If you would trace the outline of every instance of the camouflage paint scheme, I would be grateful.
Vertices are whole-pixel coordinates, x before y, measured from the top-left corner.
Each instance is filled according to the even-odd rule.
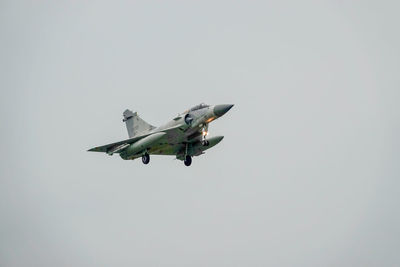
[[[180,160],[185,160],[187,157],[198,156],[204,153],[204,151],[218,144],[223,138],[223,136],[218,136],[207,138],[209,123],[222,116],[231,109],[234,105],[219,105],[211,106],[204,104],[200,104],[182,113],[164,125],[157,127],[149,124],[139,117],[138,113],[127,110],[123,113],[125,123],[128,131],[129,139],[89,149],[88,151],[103,152],[112,155],[116,153],[120,155],[122,159],[131,160],[141,157],[147,156],[149,161],[149,155],[173,155]],[[190,162],[187,166],[191,165],[191,158]]]

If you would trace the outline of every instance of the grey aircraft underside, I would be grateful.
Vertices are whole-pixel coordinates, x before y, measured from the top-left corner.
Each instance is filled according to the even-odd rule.
[[[200,104],[184,112],[162,126],[158,127],[149,124],[139,117],[137,113],[126,109],[123,114],[124,120],[128,131],[129,139],[89,149],[88,151],[100,152],[104,152],[110,155],[119,154],[123,160],[132,160],[141,157],[144,164],[148,164],[150,160],[150,155],[174,155],[177,159],[182,160],[186,166],[190,166],[192,162],[192,157],[204,154],[204,151],[218,144],[223,138],[223,136],[218,136],[207,138],[208,132],[208,124],[228,112],[234,106],[229,104],[211,106],[204,104]]]

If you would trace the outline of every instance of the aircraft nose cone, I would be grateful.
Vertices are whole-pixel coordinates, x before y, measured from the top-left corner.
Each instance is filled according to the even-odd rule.
[[[231,104],[223,104],[221,105],[216,105],[213,110],[214,114],[219,117],[223,116],[226,113],[235,105]]]

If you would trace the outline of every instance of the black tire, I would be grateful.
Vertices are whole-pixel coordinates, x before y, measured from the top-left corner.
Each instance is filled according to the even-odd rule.
[[[185,166],[190,166],[192,162],[192,157],[188,155],[185,157],[185,158],[184,162]]]
[[[203,140],[202,143],[203,146],[209,146],[209,141],[207,140]]]
[[[142,157],[142,161],[144,164],[148,164],[150,161],[150,155],[147,153],[145,153]]]

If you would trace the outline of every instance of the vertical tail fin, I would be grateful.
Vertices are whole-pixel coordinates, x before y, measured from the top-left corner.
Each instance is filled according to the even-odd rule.
[[[154,126],[153,126],[146,122],[138,116],[137,112],[131,112],[133,111],[127,109],[123,112],[124,120],[122,121],[126,123],[128,134],[130,138],[136,135],[142,134],[150,131],[156,127]]]

